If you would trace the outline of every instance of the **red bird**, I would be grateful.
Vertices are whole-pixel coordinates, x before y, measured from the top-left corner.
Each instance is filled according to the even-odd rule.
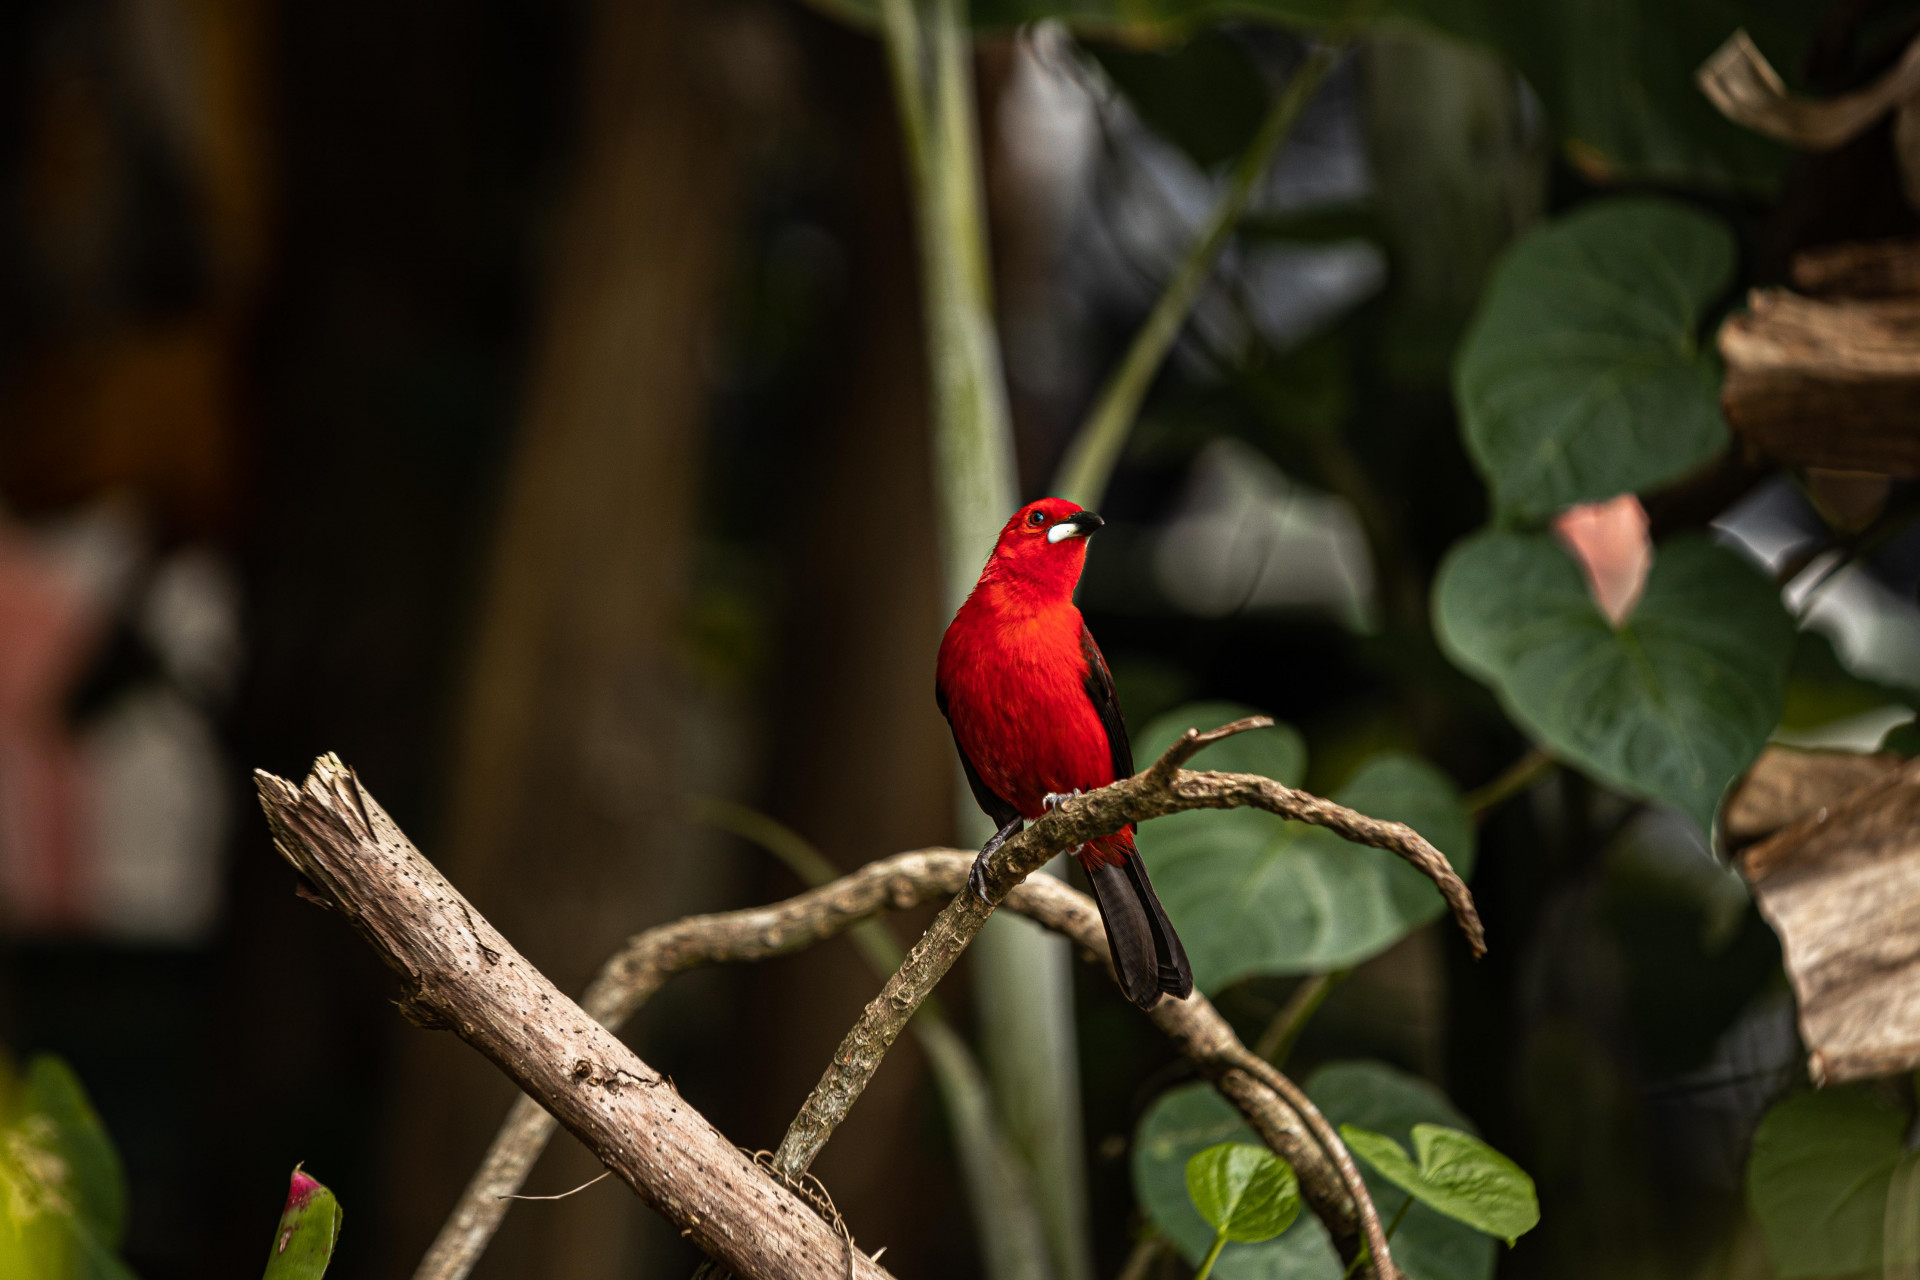
[[[999,828],[974,864],[970,882],[980,896],[986,859],[1027,820],[1036,819],[1066,797],[1133,775],[1130,745],[1107,665],[1071,598],[1085,562],[1086,540],[1105,521],[1063,499],[1049,498],[1027,504],[1007,522],[977,584],[945,632],[937,658],[936,698],[951,728],[973,795]],[[1092,841],[1076,851],[1102,915],[1119,984],[1132,1002],[1150,1009],[1164,992],[1184,999],[1193,988],[1185,951],[1152,888],[1129,827]]]

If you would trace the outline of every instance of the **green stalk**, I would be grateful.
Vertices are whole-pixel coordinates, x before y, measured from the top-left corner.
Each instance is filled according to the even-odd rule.
[[[1072,441],[1055,480],[1053,492],[1084,507],[1098,507],[1145,396],[1244,213],[1258,183],[1303,110],[1341,56],[1339,46],[1316,45],[1305,62],[1276,97],[1252,142],[1236,163],[1228,189],[1188,251]]]
[[[1216,1235],[1207,1253],[1195,1275],[1193,1280],[1206,1280],[1228,1240],[1226,1234],[1222,1231]]]
[[[971,67],[971,41],[963,0],[880,0],[881,22],[904,135],[918,228],[931,384],[936,499],[940,510],[943,598],[955,610],[971,588],[1002,524],[1018,503],[1013,445],[994,316]],[[1086,1202],[1069,949],[1064,941],[1012,920],[992,920],[972,945],[983,1043],[1003,1130],[1028,1166],[1031,1201],[1045,1225],[1054,1280],[1092,1280],[1092,1252]],[[977,845],[991,834],[955,771],[963,839]]]

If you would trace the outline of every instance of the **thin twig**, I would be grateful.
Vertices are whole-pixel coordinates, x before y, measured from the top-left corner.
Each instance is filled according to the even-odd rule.
[[[1151,1267],[1170,1247],[1170,1243],[1165,1236],[1149,1225],[1134,1245],[1115,1280],[1145,1280]]]
[[[516,1194],[502,1195],[502,1199],[525,1201],[556,1201],[566,1199],[595,1185],[613,1175],[611,1170],[604,1170],[601,1174],[566,1192],[549,1195],[538,1195]]]
[[[1484,933],[1467,889],[1441,853],[1405,824],[1384,822],[1256,775],[1185,771],[1179,766],[1209,744],[1274,722],[1256,715],[1205,733],[1190,728],[1147,771],[1067,801],[1006,842],[989,860],[984,878],[987,900],[961,892],[937,917],[846,1036],[776,1151],[776,1165],[790,1173],[806,1169],[853,1105],[912,1014],[959,957],[1009,890],[1054,856],[1133,823],[1174,812],[1203,808],[1255,807],[1332,830],[1350,840],[1396,852],[1434,880],[1451,905],[1475,955],[1484,953]]]
[[[1087,507],[1097,505],[1117,462],[1144,397],[1193,308],[1279,146],[1343,52],[1335,46],[1318,45],[1275,98],[1252,142],[1236,163],[1227,190],[1191,245],[1072,441],[1055,482],[1054,492]]]

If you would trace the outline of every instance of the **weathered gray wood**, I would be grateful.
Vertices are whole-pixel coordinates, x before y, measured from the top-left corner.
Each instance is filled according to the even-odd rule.
[[[1740,860],[1761,911],[1781,937],[1788,975],[1796,995],[1810,1076],[1818,1086],[1911,1070],[1920,1065],[1920,762],[1914,762],[1821,808],[1744,853]]]
[[[548,981],[428,863],[336,758],[327,755],[299,787],[262,771],[255,778],[279,853],[312,883],[317,898],[346,917],[403,980],[402,1012],[421,1025],[450,1029],[487,1057],[546,1108],[643,1199],[738,1276],[759,1280],[879,1280],[888,1275],[780,1181],[742,1153],[679,1096],[672,1085]]]

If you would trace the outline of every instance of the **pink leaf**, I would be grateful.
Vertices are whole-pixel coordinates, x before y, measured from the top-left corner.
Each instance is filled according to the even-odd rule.
[[[1630,616],[1639,599],[1650,568],[1652,555],[1647,514],[1634,494],[1623,494],[1607,501],[1570,507],[1554,519],[1553,530],[1581,567],[1595,602],[1616,629]]]

